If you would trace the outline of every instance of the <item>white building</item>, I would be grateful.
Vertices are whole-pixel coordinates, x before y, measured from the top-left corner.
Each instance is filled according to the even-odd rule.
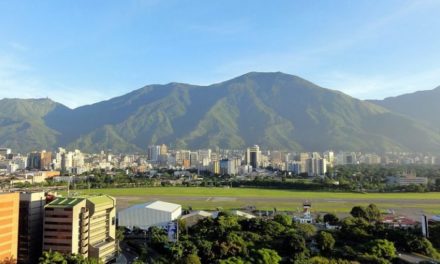
[[[150,145],[147,150],[148,160],[155,162],[158,161],[161,151],[161,146],[159,145]]]
[[[306,163],[308,176],[320,176],[325,175],[327,166],[327,162],[325,159],[319,158],[309,158],[311,159],[307,159]]]
[[[119,212],[118,215],[119,226],[130,227],[137,227],[145,230],[152,226],[165,227],[169,224],[168,223],[176,219],[181,216],[182,210],[181,205],[160,201],[147,202],[149,203],[135,205]]]
[[[307,201],[303,203],[303,211],[302,216],[296,216],[294,217],[294,221],[299,223],[306,224],[311,224],[314,222],[313,217],[311,213],[311,203]]]

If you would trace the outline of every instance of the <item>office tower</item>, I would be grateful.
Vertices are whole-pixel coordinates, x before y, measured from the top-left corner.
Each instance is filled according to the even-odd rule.
[[[51,170],[52,158],[52,153],[44,150],[40,152],[33,152],[29,154],[28,159],[28,168],[30,169],[45,170]]]
[[[46,199],[44,192],[36,192],[34,193],[20,193],[19,225],[18,248],[18,257],[17,259],[19,264],[24,263],[22,264],[29,263],[31,264],[38,263],[38,259],[41,255],[42,251],[43,223],[44,211],[44,207]]]
[[[226,159],[222,159],[220,162],[220,174],[226,175],[234,175],[237,173],[237,169],[235,160]]]
[[[158,161],[161,151],[161,146],[157,145],[152,145],[148,147],[147,156],[148,154],[148,160],[156,162],[157,161]]]
[[[0,193],[0,261],[12,258],[17,260],[18,231],[19,204],[19,193]]]
[[[260,164],[261,160],[261,152],[258,145],[254,145],[253,147],[247,149],[246,156],[246,164],[250,165],[252,166],[254,170],[258,168]]]
[[[40,169],[41,165],[41,153],[39,152],[32,152],[28,154],[28,159],[27,163],[28,169]]]
[[[65,254],[80,254],[85,257],[98,258],[105,262],[109,262],[115,258],[116,250],[116,243],[115,239],[116,231],[115,211],[116,201],[113,197],[107,196],[94,196],[96,197],[57,198],[45,207],[43,246],[43,250],[47,250],[58,251]]]

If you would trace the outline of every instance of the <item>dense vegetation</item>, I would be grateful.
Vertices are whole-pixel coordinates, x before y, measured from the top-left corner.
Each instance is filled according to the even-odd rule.
[[[272,219],[263,219],[259,218],[247,219],[222,213],[215,219],[205,217],[192,227],[187,227],[180,221],[180,234],[178,242],[169,242],[165,231],[156,227],[151,227],[147,234],[147,245],[131,243],[139,253],[141,258],[148,263],[217,263],[221,264],[238,263],[263,263],[267,264],[286,263],[306,264],[339,263],[399,263],[396,258],[399,252],[416,252],[440,260],[440,255],[432,244],[438,246],[440,237],[439,226],[432,227],[432,241],[422,237],[418,229],[397,229],[389,228],[379,222],[380,216],[379,208],[372,204],[367,207],[354,207],[349,217],[340,220],[334,215],[325,215],[323,220],[330,224],[339,226],[338,230],[323,230],[319,224],[319,231],[315,225],[293,223],[290,216],[279,214]]]

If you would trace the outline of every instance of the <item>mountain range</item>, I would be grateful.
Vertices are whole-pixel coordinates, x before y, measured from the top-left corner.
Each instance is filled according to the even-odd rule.
[[[227,81],[207,86],[201,86],[178,83],[171,83],[164,85],[149,85],[124,95],[101,102],[72,109],[49,99],[0,99],[0,145],[22,152],[60,147],[77,148],[87,152],[96,152],[110,149],[115,152],[142,152],[150,144],[165,144],[180,148],[243,148],[256,144],[268,149],[322,151],[328,149],[358,151],[405,151],[440,152],[440,107],[437,103],[440,99],[440,88],[381,100],[364,101],[349,96],[341,92],[320,87],[299,77],[278,72],[274,73],[252,72]]]

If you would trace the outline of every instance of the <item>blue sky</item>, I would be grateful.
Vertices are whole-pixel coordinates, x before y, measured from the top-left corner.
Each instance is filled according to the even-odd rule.
[[[279,71],[300,76],[324,87],[339,90],[361,99],[382,98],[418,90],[432,89],[440,85],[440,1],[419,0],[317,1],[236,1],[142,0],[130,1],[11,1],[0,1],[0,97],[24,98],[47,97],[72,107],[88,104],[123,94],[149,84],[175,81],[196,84],[209,84],[226,80],[250,71]]]

